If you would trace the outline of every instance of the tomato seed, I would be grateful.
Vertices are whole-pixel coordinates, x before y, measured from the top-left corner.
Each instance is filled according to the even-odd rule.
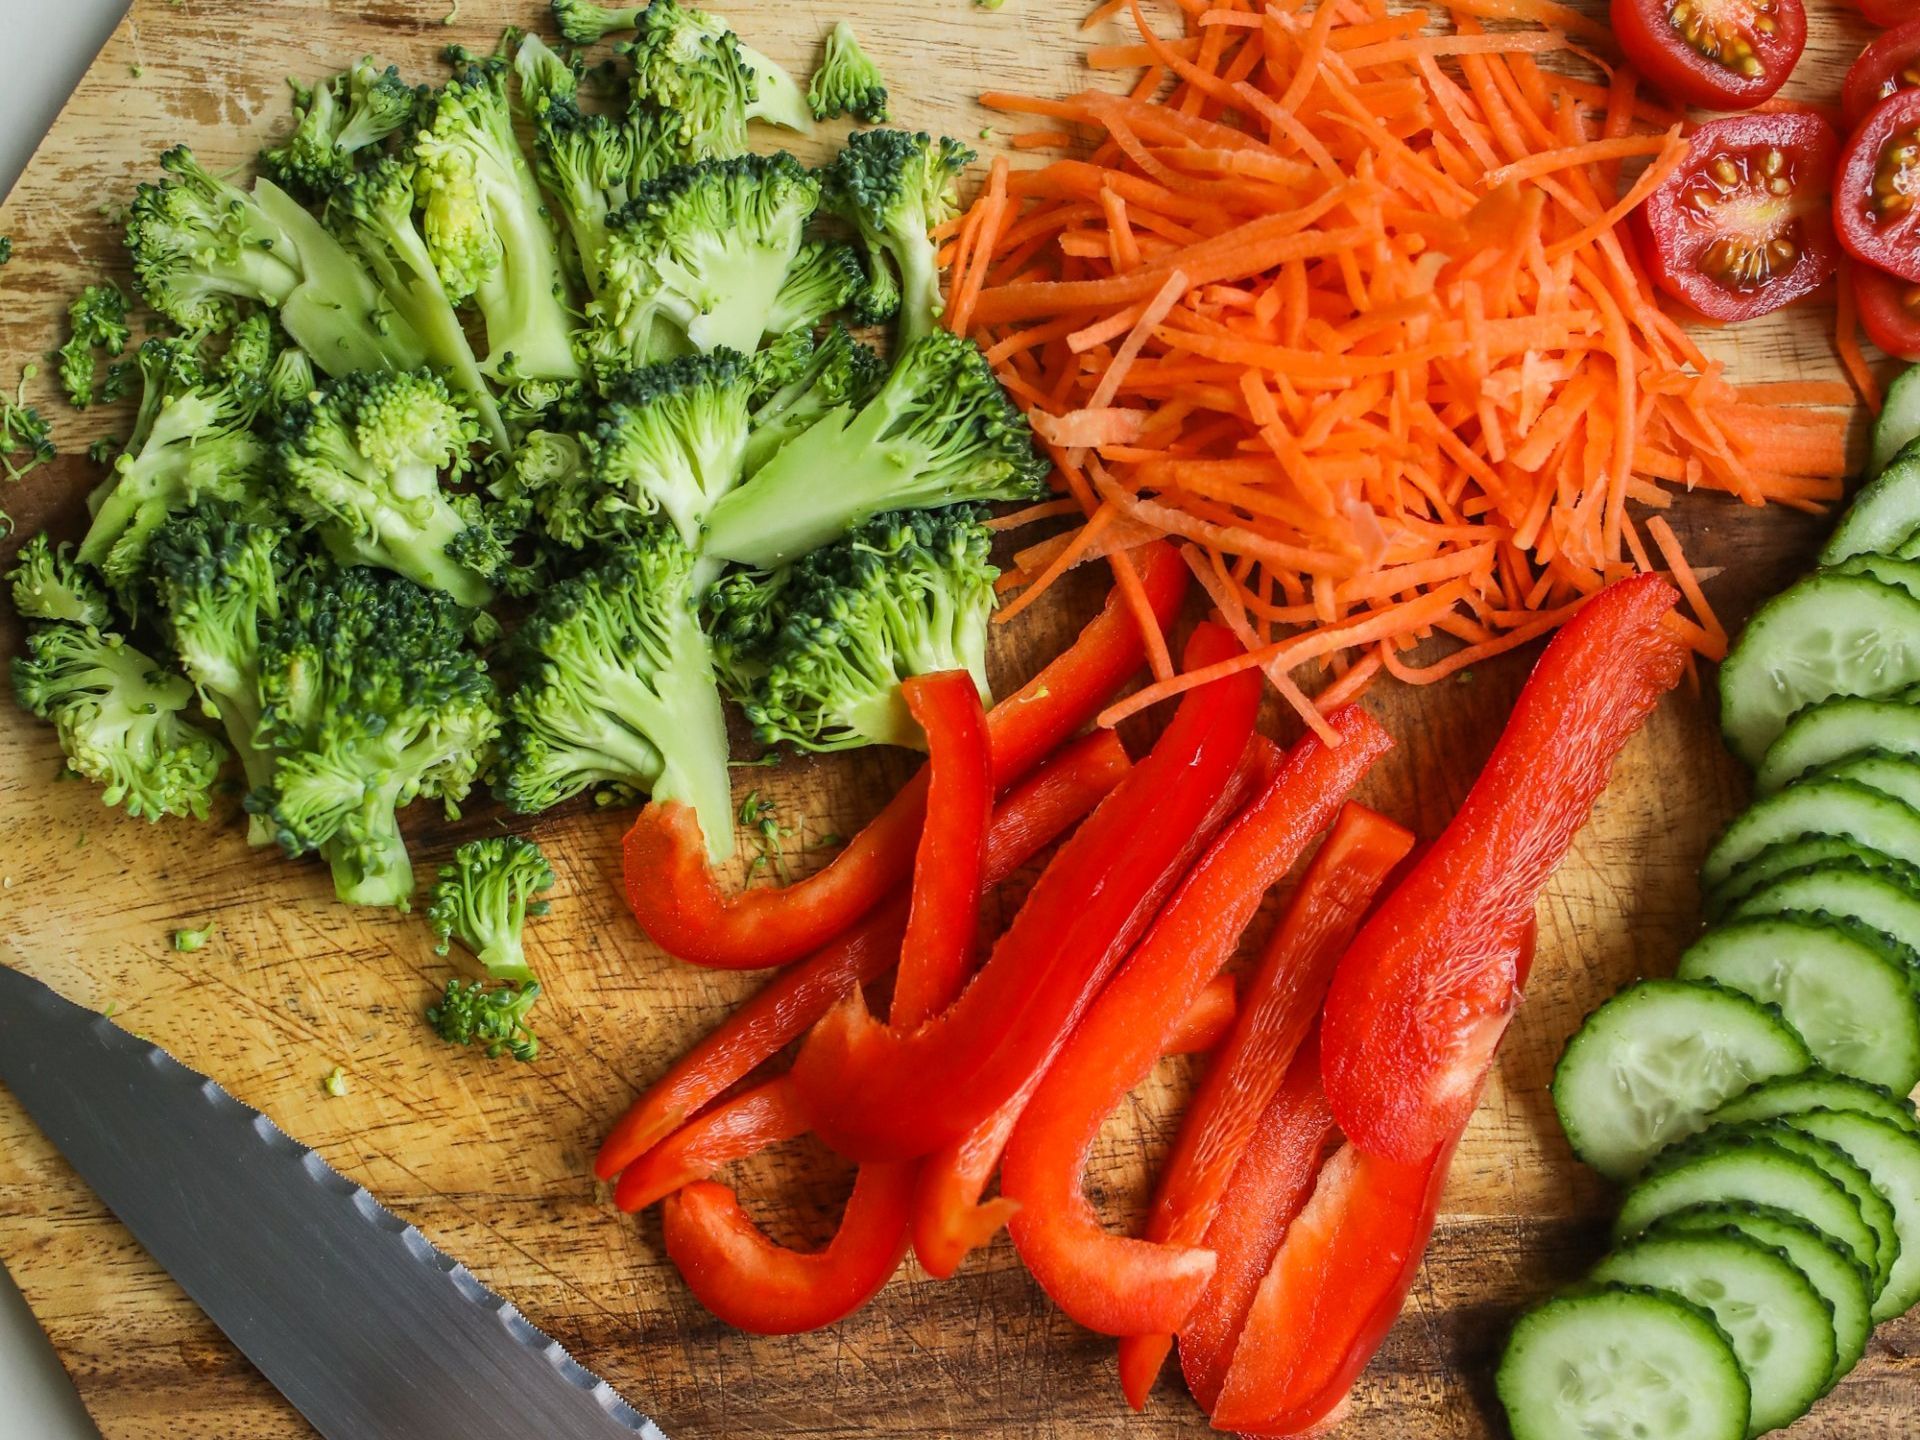
[[[1871,201],[1873,211],[1884,216],[1903,216],[1912,210],[1913,200],[1910,191],[1920,184],[1920,176],[1915,175],[1915,167],[1920,164],[1920,127],[1894,137],[1883,149],[1874,174]]]

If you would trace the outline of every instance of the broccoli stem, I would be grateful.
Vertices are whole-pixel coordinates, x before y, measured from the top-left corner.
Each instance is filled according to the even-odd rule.
[[[348,904],[379,907],[399,907],[409,902],[414,889],[414,870],[397,822],[398,783],[370,788],[361,810],[361,823],[351,847],[335,840],[322,847],[331,867],[338,900]]]

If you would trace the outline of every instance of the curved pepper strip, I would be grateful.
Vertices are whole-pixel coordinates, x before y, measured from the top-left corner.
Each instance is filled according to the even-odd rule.
[[[1172,1056],[1209,1053],[1222,1043],[1231,1031],[1237,1018],[1239,1001],[1238,987],[1231,976],[1220,975],[1204,988],[1168,1038],[1164,1054]]]
[[[1237,1257],[1217,1250],[1212,1224],[1251,1138],[1270,1121],[1263,1116],[1269,1101],[1290,1077],[1295,1058],[1312,1031],[1335,967],[1387,878],[1412,850],[1413,833],[1362,805],[1348,801],[1308,867],[1254,970],[1234,1026],[1200,1082],[1161,1170],[1143,1234],[1146,1240],[1177,1246],[1205,1245],[1220,1255],[1216,1272],[1195,1313],[1212,1305]],[[1122,1389],[1133,1409],[1140,1410],[1174,1342],[1170,1333],[1123,1336],[1118,1350]],[[1272,1249],[1271,1243],[1246,1279],[1242,1313]],[[1245,1250],[1242,1226],[1227,1226],[1227,1245]],[[1327,1109],[1319,1087],[1317,1047],[1312,1077],[1317,1111]],[[1183,1365],[1195,1320],[1192,1315],[1182,1329]],[[1218,1361],[1223,1376],[1229,1345]]]
[[[1008,1228],[1034,1279],[1069,1317],[1089,1329],[1116,1335],[1174,1332],[1197,1302],[1214,1269],[1215,1255],[1194,1245],[1171,1245],[1113,1233],[1105,1228],[1082,1189],[1087,1157],[1107,1115],[1151,1072],[1186,1012],[1234,953],[1269,889],[1288,873],[1315,836],[1330,824],[1346,796],[1393,740],[1367,712],[1350,704],[1327,718],[1343,742],[1334,746],[1311,734],[1294,745],[1271,783],[1214,841],[1084,1017],[1051,1065],[1009,1142],[1002,1167],[1001,1193],[1019,1207]]]
[[[1289,1227],[1251,1304],[1212,1415],[1214,1428],[1253,1434],[1300,1435],[1319,1432],[1343,1407],[1354,1384],[1401,1313],[1432,1233],[1453,1155],[1466,1127],[1465,1119],[1444,1135],[1436,1152],[1408,1165],[1346,1145],[1329,1160],[1304,1208]],[[1517,995],[1531,970],[1536,932],[1530,914],[1521,922],[1519,939],[1508,937],[1503,950]]]
[[[747,1218],[730,1188],[700,1181],[669,1200],[664,1213],[665,1247],[696,1297],[724,1321],[758,1334],[794,1334],[833,1324],[863,1305],[886,1284],[907,1252],[916,1166],[905,1160],[862,1163],[836,1235],[823,1250],[806,1254],[773,1243]],[[892,1008],[900,1024],[914,1027],[951,1002],[965,982],[983,894],[986,836],[993,797],[988,733],[975,684],[963,671],[916,678],[903,685],[903,699],[929,740],[928,815],[916,849],[911,905]]]
[[[911,1029],[878,1023],[857,994],[835,1006],[811,1032],[792,1073],[815,1132],[836,1151],[857,1159],[909,1159],[959,1139],[1008,1101],[1047,1062],[1152,917],[1174,881],[1184,847],[1228,784],[1248,743],[1259,700],[1259,674],[1250,670],[1190,691],[1154,749],[1055,856],[989,959],[957,1001],[932,1022]],[[1211,663],[1238,648],[1218,626],[1202,625],[1189,647],[1189,664]]]
[[[926,811],[927,776],[924,768],[824,869],[790,886],[724,893],[712,872],[695,812],[685,805],[649,803],[623,841],[627,898],[640,927],[654,942],[681,960],[713,968],[746,969],[788,964],[830,943],[906,881]],[[1014,694],[995,705],[989,715],[995,791],[1014,785],[1088,722],[1145,662],[1144,645],[1133,612],[1117,589],[1072,645]],[[1188,583],[1187,569],[1168,544],[1157,542],[1135,553],[1148,605],[1164,629],[1177,613]]]
[[[1453,820],[1361,930],[1329,990],[1322,1031],[1324,1081],[1335,1116],[1353,1145],[1410,1165],[1428,1159],[1469,1114],[1516,994],[1509,937],[1526,917],[1607,783],[1616,756],[1681,674],[1686,650],[1662,622],[1679,597],[1663,579],[1646,574],[1615,583],[1589,601],[1549,644],[1527,681],[1495,749]]]
[[[904,896],[885,905],[805,961],[782,971],[690,1050],[632,1104],[603,1143],[594,1164],[597,1177],[610,1180],[813,1025],[838,1000],[859,985],[876,979],[897,964],[910,903]],[[1131,761],[1114,733],[1102,730],[1069,745],[996,805],[988,838],[987,883],[1000,883],[1090,813],[1129,773]]]
[[[781,1076],[750,1089],[699,1115],[622,1171],[613,1196],[617,1208],[630,1213],[644,1209],[689,1184],[711,1177],[726,1164],[749,1157],[807,1132],[804,1117],[788,1078]]]

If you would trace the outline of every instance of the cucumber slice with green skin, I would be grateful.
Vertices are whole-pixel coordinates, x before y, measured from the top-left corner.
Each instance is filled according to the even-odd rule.
[[[1838,1241],[1852,1259],[1875,1276],[1879,1239],[1848,1190],[1822,1167],[1774,1141],[1741,1131],[1726,1134],[1711,1146],[1683,1145],[1663,1156],[1626,1192],[1612,1232],[1617,1243],[1641,1234],[1664,1216],[1701,1203],[1739,1202],[1775,1206],[1797,1216]]]
[[[1707,892],[1705,907],[1709,921],[1716,921],[1745,897],[1774,880],[1815,867],[1856,870],[1879,874],[1920,897],[1920,868],[1840,836],[1822,836],[1785,841],[1767,847],[1737,870],[1727,881]]]
[[[1733,1138],[1753,1138],[1773,1143],[1820,1167],[1847,1191],[1875,1238],[1873,1255],[1866,1259],[1873,1276],[1873,1291],[1877,1301],[1889,1283],[1902,1249],[1895,1210],[1865,1168],[1839,1147],[1799,1127],[1796,1119],[1748,1122],[1739,1126],[1717,1127],[1698,1136],[1693,1143],[1703,1150]]]
[[[1815,915],[1871,932],[1909,964],[1920,951],[1920,897],[1884,874],[1835,863],[1783,876],[1757,889],[1732,907],[1726,920],[1793,914]]]
[[[1882,696],[1920,682],[1920,600],[1865,576],[1821,574],[1799,581],[1758,610],[1721,666],[1722,726],[1729,745],[1749,766],[1757,766],[1793,716],[1810,705],[1837,695]]]
[[[1683,980],[1710,979],[1777,1007],[1820,1064],[1831,1070],[1906,1092],[1920,1081],[1920,1008],[1914,1000],[1912,971],[1895,956],[1839,928],[1801,917],[1737,921],[1704,935],[1682,956],[1676,976]]]
[[[1809,1279],[1784,1254],[1734,1231],[1715,1234],[1648,1235],[1603,1259],[1590,1274],[1595,1282],[1652,1286],[1674,1293],[1708,1310],[1731,1341],[1750,1384],[1749,1438],[1790,1424],[1813,1405],[1834,1373],[1837,1353],[1831,1307]]]
[[[1649,1440],[1745,1440],[1750,1421],[1750,1388],[1730,1339],[1707,1311],[1665,1291],[1610,1286],[1553,1299],[1520,1317],[1509,1339],[1497,1373],[1496,1387],[1515,1440]]]
[[[1787,1118],[1783,1122],[1842,1149],[1867,1172],[1873,1183],[1892,1208],[1902,1247],[1889,1279],[1874,1304],[1873,1317],[1877,1322],[1903,1314],[1920,1301],[1920,1138],[1885,1120],[1850,1112],[1814,1110]]]
[[[1920,562],[1879,554],[1862,554],[1851,557],[1832,568],[1833,573],[1847,575],[1864,575],[1920,598]]]
[[[1908,441],[1877,464],[1872,479],[1857,492],[1820,554],[1820,564],[1830,567],[1857,554],[1897,554],[1903,542],[1920,528],[1920,453],[1910,435]]]
[[[1882,410],[1873,429],[1868,475],[1877,476],[1909,445],[1920,438],[1920,365],[1901,373],[1888,388]]]
[[[1706,1204],[1693,1206],[1661,1219],[1648,1233],[1654,1237],[1677,1233],[1721,1233],[1731,1230],[1779,1251],[1813,1284],[1831,1308],[1836,1350],[1834,1368],[1822,1392],[1827,1393],[1859,1362],[1873,1328],[1871,1274],[1849,1256],[1838,1242],[1796,1217],[1776,1208],[1736,1204]]]
[[[1920,756],[1920,709],[1896,699],[1875,699],[1848,696],[1827,700],[1798,713],[1768,749],[1756,773],[1756,791],[1768,796],[1824,767],[1862,754],[1878,752]]]
[[[1764,1081],[1720,1107],[1710,1118],[1715,1124],[1782,1118],[1817,1109],[1864,1114],[1884,1120],[1920,1138],[1920,1124],[1910,1103],[1896,1094],[1850,1077],[1842,1077],[1815,1066],[1798,1074]]]
[[[1709,889],[1719,888],[1738,870],[1772,845],[1812,836],[1837,836],[1913,865],[1920,865],[1920,810],[1852,781],[1832,780],[1793,785],[1757,802],[1729,826],[1710,849],[1702,868],[1702,884]]]
[[[1628,987],[1590,1014],[1563,1051],[1551,1086],[1554,1103],[1575,1155],[1609,1178],[1622,1181],[1636,1173],[1667,1144],[1701,1128],[1712,1110],[1762,1079],[1796,1073],[1811,1063],[1808,1048],[1776,1010],[1719,984],[1652,979]]]
[[[1816,770],[1807,778],[1811,781],[1844,780],[1865,785],[1920,810],[1920,757],[1893,753],[1870,753],[1855,756]]]

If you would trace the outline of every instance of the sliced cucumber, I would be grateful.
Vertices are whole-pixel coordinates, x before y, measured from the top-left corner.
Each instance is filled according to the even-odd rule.
[[[1856,782],[1833,780],[1793,785],[1757,802],[1724,831],[1709,852],[1702,869],[1703,886],[1712,890],[1722,885],[1739,869],[1772,845],[1812,836],[1840,837],[1914,865],[1920,865],[1920,811]]]
[[[1839,1243],[1797,1217],[1773,1207],[1723,1203],[1693,1206],[1661,1219],[1648,1234],[1659,1236],[1677,1232],[1686,1233],[1736,1231],[1759,1243],[1780,1250],[1813,1284],[1832,1309],[1836,1355],[1834,1369],[1824,1389],[1829,1390],[1860,1361],[1871,1332],[1871,1274],[1854,1261]]]
[[[1604,1175],[1617,1180],[1631,1176],[1667,1144],[1700,1128],[1714,1108],[1763,1079],[1796,1073],[1809,1063],[1808,1048],[1776,1010],[1719,984],[1653,979],[1626,988],[1591,1014],[1568,1043],[1555,1071],[1551,1094],[1575,1154]]]
[[[1920,708],[1895,700],[1846,696],[1824,701],[1797,714],[1768,749],[1756,775],[1756,791],[1765,796],[1836,762],[1869,752],[1888,752],[1920,756]]]
[[[1808,780],[1845,780],[1865,785],[1920,810],[1920,757],[1901,753],[1877,752],[1853,756],[1812,772]]]
[[[1852,1259],[1877,1277],[1879,1239],[1848,1190],[1822,1167],[1770,1139],[1744,1133],[1730,1133],[1709,1146],[1687,1144],[1664,1155],[1626,1192],[1613,1232],[1616,1242],[1634,1237],[1668,1214],[1705,1202],[1737,1202],[1775,1206],[1796,1215],[1837,1240]]]
[[[1868,577],[1824,574],[1802,580],[1763,606],[1750,621],[1720,669],[1723,728],[1731,749],[1755,767],[1792,717],[1807,706],[1836,695],[1881,696],[1920,682],[1920,600]]]
[[[1751,1401],[1749,1438],[1786,1426],[1806,1412],[1823,1392],[1836,1367],[1837,1351],[1831,1306],[1811,1282],[1784,1254],[1734,1231],[1720,1233],[1649,1235],[1604,1258],[1590,1274],[1595,1282],[1651,1286],[1674,1293],[1708,1310],[1731,1341],[1749,1382]]]
[[[1750,1421],[1750,1388],[1730,1339],[1707,1311],[1665,1291],[1613,1286],[1553,1299],[1522,1316],[1509,1338],[1495,1383],[1516,1440],[1745,1440]]]
[[[1859,554],[1832,567],[1832,573],[1847,575],[1864,575],[1920,598],[1920,562],[1882,554]]]
[[[1798,1074],[1764,1081],[1724,1104],[1709,1118],[1715,1123],[1781,1118],[1816,1109],[1865,1114],[1887,1121],[1920,1138],[1920,1124],[1910,1103],[1894,1093],[1850,1077],[1839,1076],[1817,1067]]]
[[[1852,1112],[1815,1110],[1788,1117],[1784,1122],[1842,1149],[1867,1172],[1876,1188],[1891,1206],[1901,1247],[1889,1279],[1875,1303],[1872,1316],[1877,1322],[1903,1314],[1920,1301],[1920,1139],[1889,1121]]]
[[[1832,1070],[1905,1092],[1920,1082],[1920,1008],[1915,1005],[1911,970],[1893,955],[1837,927],[1803,917],[1741,920],[1705,934],[1682,957],[1676,975],[1683,980],[1710,979],[1777,1007],[1820,1064]]]
[[[1857,492],[1820,554],[1821,565],[1833,565],[1854,555],[1870,553],[1895,554],[1905,540],[1920,528],[1920,455],[1911,436],[1884,459],[1877,461],[1873,478]],[[1905,427],[1896,427],[1887,434],[1889,444],[1893,435]],[[1876,437],[1875,454],[1879,455],[1880,443]]]
[[[1886,394],[1882,410],[1873,429],[1868,476],[1878,476],[1909,445],[1920,438],[1920,366],[1904,372],[1891,383]]]
[[[1849,923],[1872,935],[1909,963],[1920,950],[1920,896],[1881,873],[1834,863],[1783,876],[1764,885],[1731,907],[1728,920],[1787,914],[1814,914],[1833,921]]]
[[[1857,869],[1880,874],[1920,896],[1920,868],[1843,837],[1821,835],[1776,843],[1765,848],[1706,895],[1706,914],[1714,921],[1749,894],[1776,879],[1798,871],[1831,865],[1840,869]]]

